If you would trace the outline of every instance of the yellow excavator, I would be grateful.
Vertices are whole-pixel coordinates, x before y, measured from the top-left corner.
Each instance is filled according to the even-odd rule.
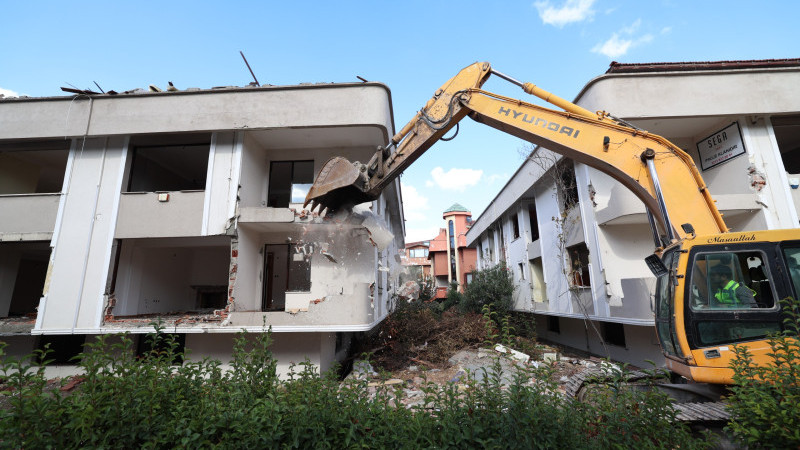
[[[459,123],[465,116],[604,172],[631,190],[646,205],[655,247],[654,254],[644,259],[657,279],[655,298],[655,328],[669,369],[693,382],[717,385],[732,384],[733,345],[748,347],[758,365],[771,362],[766,334],[782,330],[782,316],[779,300],[800,293],[800,230],[730,232],[691,157],[668,140],[645,131],[603,112],[591,112],[528,83],[522,83],[493,69],[488,62],[470,64],[443,85],[426,104],[385,147],[381,146],[366,164],[334,156],[321,169],[306,198],[306,207],[332,210],[376,199],[384,188],[423,153]],[[558,111],[482,90],[481,86],[492,74],[521,87],[524,91],[564,110]]]

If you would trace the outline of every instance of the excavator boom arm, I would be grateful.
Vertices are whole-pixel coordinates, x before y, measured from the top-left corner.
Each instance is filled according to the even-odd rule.
[[[464,69],[442,86],[415,117],[394,137],[388,147],[396,146],[396,150],[390,154],[384,149],[379,150],[369,164],[360,168],[360,180],[353,180],[353,172],[337,181],[329,177],[325,188],[310,191],[306,202],[335,208],[342,197],[334,197],[333,193],[358,192],[358,201],[373,199],[408,166],[439,140],[465,116],[600,170],[630,189],[648,207],[666,232],[677,239],[687,233],[673,224],[690,223],[697,234],[717,234],[728,230],[691,158],[683,151],[662,137],[615,122],[603,114],[593,113],[540,89],[529,83],[522,84],[501,74],[501,77],[520,85],[524,90],[564,109],[557,111],[514,99],[504,97],[479,89],[493,71],[488,63],[476,63]],[[327,164],[320,173],[330,173],[332,167],[351,164],[345,160]],[[658,177],[669,181],[664,188],[659,187]]]

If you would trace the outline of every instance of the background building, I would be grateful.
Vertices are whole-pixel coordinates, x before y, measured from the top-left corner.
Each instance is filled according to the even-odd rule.
[[[515,309],[533,313],[540,337],[622,361],[646,366],[646,359],[663,362],[654,329],[653,306],[654,278],[642,260],[654,250],[644,206],[632,193],[604,173],[563,158],[543,148],[536,148],[466,234],[469,245],[477,248],[480,269],[503,261],[513,270],[516,282]],[[588,82],[574,102],[591,111],[604,110],[650,132],[662,135],[686,151],[693,158],[731,231],[797,228],[800,190],[800,59],[695,63],[612,64],[607,73]],[[713,158],[721,142],[732,151],[723,158]]]
[[[79,93],[70,97],[0,99],[0,339],[11,344],[9,352],[23,355],[50,342],[58,361],[68,361],[92,334],[128,332],[139,335],[153,330],[152,322],[159,322],[192,351],[192,358],[215,357],[227,361],[236,332],[271,327],[280,370],[307,357],[323,371],[345,353],[350,334],[371,329],[390,312],[397,251],[405,246],[399,180],[386,189],[378,200],[361,206],[355,214],[320,217],[301,208],[305,193],[325,160],[335,155],[365,161],[394,133],[390,91],[378,82],[232,88],[170,92],[135,91],[121,94]]]
[[[421,280],[429,279],[431,276],[431,262],[428,257],[429,251],[430,241],[419,241],[417,242],[407,243],[405,247],[401,252],[401,262],[406,272],[406,277]]]
[[[455,203],[442,214],[447,227],[440,229],[439,235],[430,241],[429,254],[436,288],[435,298],[444,298],[451,283],[456,283],[462,293],[464,288],[471,280],[471,274],[476,268],[476,250],[466,246],[466,234],[472,224],[471,213],[462,205]]]

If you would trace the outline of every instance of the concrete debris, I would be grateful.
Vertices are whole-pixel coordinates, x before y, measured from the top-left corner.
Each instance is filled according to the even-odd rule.
[[[558,353],[544,353],[542,358],[543,362],[547,363],[551,363],[556,361],[560,358],[559,357]]]
[[[349,223],[359,224],[365,228],[369,234],[370,241],[381,251],[385,250],[391,243],[395,236],[389,230],[385,222],[368,208],[361,205],[356,206],[348,219]]]
[[[354,378],[358,380],[363,380],[378,376],[371,364],[366,360],[359,360],[354,360],[353,367],[351,372],[347,378]]]
[[[420,288],[418,282],[411,280],[402,284],[397,290],[397,294],[400,299],[404,299],[408,301],[414,301],[419,299]]]
[[[391,386],[401,384],[403,384],[403,380],[395,378],[380,382],[372,382],[368,383],[368,387],[387,386]]]
[[[510,355],[510,357],[519,361],[526,362],[530,360],[530,355],[523,353],[513,349],[511,349],[500,344],[497,344],[494,348],[497,352]]]

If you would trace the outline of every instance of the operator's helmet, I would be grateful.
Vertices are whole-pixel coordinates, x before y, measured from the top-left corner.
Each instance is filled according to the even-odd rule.
[[[719,275],[724,276],[731,280],[732,276],[732,270],[727,266],[722,264],[718,264],[710,268],[710,275]]]

